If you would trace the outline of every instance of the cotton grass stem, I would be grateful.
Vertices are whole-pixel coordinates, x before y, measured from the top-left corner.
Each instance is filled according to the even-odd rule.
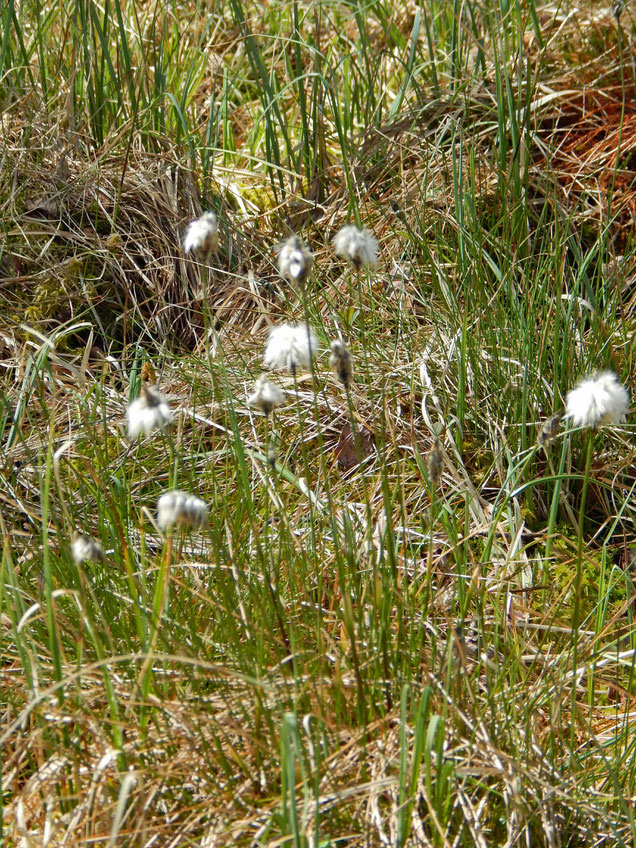
[[[372,546],[373,524],[373,517],[371,501],[368,488],[366,474],[363,473],[362,466],[365,459],[363,452],[363,446],[357,422],[351,390],[350,382],[348,381],[342,381],[344,386],[348,413],[354,447],[356,457],[363,491],[363,498],[365,506],[366,522],[365,538],[368,544]]]
[[[278,577],[274,562],[273,550],[273,540],[271,530],[272,517],[271,504],[271,498],[266,490],[265,495],[265,505],[262,560],[263,566],[263,577],[266,584],[282,640],[291,663],[292,674],[295,681],[297,676],[296,659],[288,632],[284,620],[284,607],[281,602],[278,590]],[[270,414],[266,414],[266,476],[271,479],[272,486],[275,486],[276,478],[275,473],[276,457],[273,451],[273,461],[270,452],[275,450],[270,429]],[[276,587],[272,581],[272,577],[276,574]],[[310,498],[310,510],[312,507],[312,503]]]
[[[578,668],[578,645],[581,614],[581,598],[583,570],[585,514],[590,473],[595,437],[595,431],[586,428],[585,435],[585,468],[580,502],[577,535],[577,557],[572,634],[572,695],[570,745],[573,751],[575,743],[575,723]]]
[[[430,490],[431,500],[430,509],[429,536],[424,587],[425,591],[422,607],[424,614],[428,609],[431,597],[433,573],[434,530],[438,515],[439,510],[437,493],[435,484],[431,483]]]
[[[153,599],[150,637],[145,658],[138,676],[136,687],[140,692],[140,726],[142,730],[146,727],[150,714],[146,707],[147,700],[153,678],[151,667],[160,630],[162,616],[169,599],[169,590],[171,563],[173,552],[173,538],[171,532],[167,538],[161,557]],[[131,698],[131,707],[134,703],[134,689]]]
[[[54,428],[52,420],[49,424],[49,441],[40,497],[41,507],[41,520],[43,572],[49,641],[49,647],[53,661],[54,674],[57,681],[62,680],[62,672],[61,641],[57,626],[53,593],[53,581],[51,567],[49,541],[49,515],[51,482],[53,463],[53,450]],[[62,705],[64,698],[64,693],[61,687],[57,692],[58,703]]]
[[[548,523],[546,543],[544,555],[544,560],[549,561],[551,554],[561,495],[563,476],[570,443],[569,437],[565,437],[562,442],[561,454],[558,471],[556,477],[551,503]]]

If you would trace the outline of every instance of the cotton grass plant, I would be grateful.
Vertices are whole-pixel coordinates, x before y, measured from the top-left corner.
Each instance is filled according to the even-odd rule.
[[[631,805],[636,779],[630,711],[636,643],[630,570],[634,537],[632,422],[602,423],[627,411],[626,395],[599,414],[600,398],[620,385],[612,378],[597,390],[591,417],[566,398],[579,376],[606,362],[629,388],[634,303],[629,222],[616,204],[625,196],[623,153],[631,142],[625,53],[608,10],[551,10],[531,5],[477,7],[313,5],[219,6],[210,24],[173,6],[151,12],[116,3],[99,12],[52,3],[44,17],[27,1],[7,12],[1,67],[4,239],[0,264],[7,307],[0,326],[2,373],[2,680],[6,703],[2,731],[2,837],[10,843],[93,844],[101,840],[182,844],[406,845],[633,844]],[[178,416],[156,415],[166,398],[148,406],[128,439],[121,393],[136,385],[149,357],[159,366]],[[270,244],[296,228],[315,261],[301,285],[276,287]],[[383,243],[378,265],[333,255],[330,233],[345,219]],[[181,239],[193,209],[223,209],[224,245],[197,255]],[[375,451],[345,467],[338,449],[345,426],[373,434]],[[69,543],[76,528],[109,552],[106,562],[74,556]],[[590,155],[602,119],[619,147]],[[215,276],[201,303],[195,292],[212,256]],[[309,331],[339,342],[328,363]],[[269,326],[298,332],[278,339],[264,364]],[[284,395],[255,385],[263,366]],[[599,197],[597,218],[580,192],[583,183]],[[618,249],[624,255],[613,277],[603,270]],[[267,463],[276,424],[276,463]]]
[[[248,398],[248,403],[257,408],[267,417],[279,406],[284,402],[284,397],[283,393],[279,387],[272,383],[265,377],[261,376],[255,381],[252,394]]]
[[[174,490],[160,495],[157,504],[157,524],[165,533],[175,527],[180,527],[198,529],[208,527],[208,508],[204,501],[196,496],[179,490]]]
[[[183,237],[183,250],[186,255],[192,254],[199,262],[209,262],[213,253],[217,252],[219,240],[217,215],[213,212],[205,212],[198,218],[189,223]]]
[[[616,375],[611,372],[599,372],[581,380],[573,389],[568,392],[566,399],[565,418],[571,420],[573,426],[578,427],[595,429],[600,425],[618,425],[624,422],[629,407],[629,395],[624,386],[620,384]]]
[[[301,286],[305,283],[311,273],[314,260],[312,254],[298,236],[291,236],[278,246],[277,255],[277,265],[281,276],[293,284]]]
[[[172,421],[172,412],[165,396],[153,385],[142,383],[140,396],[129,404],[126,411],[127,433],[129,439],[134,440],[142,435],[149,436],[156,430],[165,431]]]
[[[574,608],[572,638],[572,657],[573,675],[578,675],[579,637],[579,630],[581,619],[581,598],[587,500],[595,441],[595,431],[600,425],[617,426],[624,422],[629,407],[629,396],[627,390],[619,381],[615,372],[594,372],[591,376],[582,379],[567,393],[564,419],[571,420],[572,424],[585,429],[585,438],[583,479],[578,518],[576,579],[574,585]],[[575,693],[573,690],[573,699],[572,712],[576,710]],[[572,730],[572,741],[574,741],[574,730]]]
[[[346,225],[337,232],[333,240],[334,251],[337,256],[351,263],[356,270],[367,267],[374,270],[377,265],[378,261],[377,255],[378,249],[378,243],[366,227],[361,229],[353,225]]]
[[[284,395],[281,389],[277,385],[272,383],[265,377],[262,376],[255,381],[252,394],[248,398],[248,404],[260,410],[268,421],[270,416],[274,411],[278,407],[284,402]],[[276,461],[276,446],[274,441],[268,437],[267,446],[267,461],[269,466],[273,468]]]
[[[295,376],[298,370],[311,368],[313,358],[319,349],[318,339],[313,329],[306,324],[293,325],[289,324],[282,324],[271,329],[263,357],[263,364],[274,370],[289,371]]]
[[[85,562],[98,563],[103,561],[104,557],[104,553],[101,545],[97,540],[76,531],[72,535],[71,551],[73,559],[76,565],[80,565]]]

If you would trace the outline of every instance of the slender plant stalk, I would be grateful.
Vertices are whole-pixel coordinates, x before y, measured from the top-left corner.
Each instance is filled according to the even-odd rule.
[[[577,711],[576,698],[578,674],[579,640],[579,634],[581,615],[581,594],[583,582],[583,566],[585,542],[585,520],[590,472],[596,433],[588,428],[585,432],[585,465],[579,512],[577,539],[577,551],[576,574],[574,586],[574,604],[572,630],[572,680],[571,731],[570,740],[571,750],[575,749],[575,734]]]

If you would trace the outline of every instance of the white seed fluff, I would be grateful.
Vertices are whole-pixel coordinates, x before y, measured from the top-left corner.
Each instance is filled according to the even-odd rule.
[[[148,436],[156,429],[164,430],[172,421],[172,413],[167,400],[161,392],[152,385],[142,384],[141,393],[139,397],[128,405],[126,416],[128,437],[133,440],[144,434]]]
[[[352,263],[356,269],[366,266],[373,268],[377,265],[378,242],[372,234],[366,228],[360,229],[354,225],[348,225],[341,228],[333,239],[334,250],[337,256]]]
[[[248,398],[248,403],[253,406],[259,409],[267,416],[276,408],[284,402],[284,396],[282,390],[277,386],[273,384],[265,377],[261,376],[254,382],[253,392]]]
[[[189,224],[184,235],[183,242],[183,250],[186,255],[191,253],[200,261],[204,261],[208,260],[210,256],[218,247],[218,223],[216,214],[213,212],[204,212],[200,217]]]
[[[294,235],[283,242],[279,247],[278,252],[277,263],[279,271],[282,277],[293,283],[304,283],[309,276],[314,262],[313,255],[299,237]]]
[[[275,370],[288,370],[294,372],[299,368],[310,368],[312,358],[318,350],[318,340],[312,329],[306,324],[296,325],[284,324],[271,329],[264,356],[264,365]]]
[[[208,507],[203,500],[195,496],[179,490],[175,490],[163,494],[159,497],[157,505],[157,523],[163,532],[175,525],[197,529],[206,527],[208,523]]]
[[[95,563],[103,561],[104,556],[101,544],[93,538],[78,532],[74,532],[71,545],[71,551],[74,562],[79,565],[85,562],[93,562]]]
[[[595,428],[601,424],[617,425],[623,421],[627,413],[629,404],[629,396],[627,390],[618,380],[616,374],[609,372],[597,372],[583,379],[567,394],[565,417],[570,419],[575,427],[584,427]]]

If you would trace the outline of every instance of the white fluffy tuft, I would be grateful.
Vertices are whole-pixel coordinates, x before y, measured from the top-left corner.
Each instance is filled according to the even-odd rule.
[[[565,417],[570,419],[575,427],[586,427],[595,428],[601,424],[618,425],[624,420],[628,410],[629,402],[629,396],[627,390],[618,380],[616,374],[609,372],[598,372],[581,380],[567,395]]]
[[[281,244],[278,250],[277,262],[279,271],[282,277],[293,283],[298,283],[302,284],[310,275],[314,260],[312,254],[298,236],[292,236]]]
[[[248,401],[249,405],[260,409],[265,415],[269,415],[273,410],[283,403],[284,397],[282,390],[277,385],[273,384],[265,377],[261,376],[254,383],[253,393],[249,396]]]
[[[340,229],[333,240],[334,250],[337,256],[350,262],[358,269],[365,265],[373,269],[377,264],[378,241],[366,228],[360,229],[354,225],[347,225]]]
[[[159,497],[157,505],[157,522],[161,530],[165,532],[174,525],[197,529],[206,527],[208,523],[208,507],[203,500],[195,496],[179,490],[175,490],[164,494]]]
[[[210,256],[218,247],[218,223],[216,214],[213,212],[204,212],[200,217],[189,224],[186,230],[183,240],[183,250],[186,255],[191,253],[200,261],[206,261]]]
[[[74,562],[79,565],[85,562],[91,562],[96,563],[102,561],[104,557],[103,550],[100,543],[93,538],[78,532],[74,532],[72,540],[71,551]]]
[[[288,370],[294,372],[299,368],[310,368],[312,358],[318,350],[318,341],[314,332],[307,324],[295,325],[284,324],[271,329],[263,360],[266,367],[276,370]]]
[[[167,400],[159,390],[152,386],[143,384],[140,396],[128,406],[126,415],[128,437],[133,440],[144,434],[148,436],[156,429],[165,430],[172,421],[172,413]]]

